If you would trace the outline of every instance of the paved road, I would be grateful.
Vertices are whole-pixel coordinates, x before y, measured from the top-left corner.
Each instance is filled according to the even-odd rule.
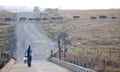
[[[38,60],[43,60],[49,57],[50,55],[50,50],[53,49],[53,51],[56,47],[55,48],[55,43],[51,41],[48,37],[40,33],[40,32],[37,28],[34,23],[18,23],[17,28],[16,26],[17,32],[18,37],[17,35],[18,39],[17,46],[18,51],[17,49],[17,56],[18,60],[21,60],[23,58],[25,49],[26,49],[29,44],[31,45],[33,52],[33,59]]]
[[[11,72],[73,72],[65,68],[50,62],[46,60],[50,55],[50,51],[51,49],[55,49],[56,47],[55,48],[55,43],[53,42],[41,32],[43,30],[41,29],[40,28],[41,31],[38,30],[34,23],[17,23],[16,29],[17,39],[17,53],[16,51],[17,62],[12,68],[10,71]],[[30,68],[28,68],[26,64],[23,63],[24,52],[27,47],[30,43],[31,46],[33,51],[33,56],[32,67]]]
[[[32,67],[30,68],[26,67],[28,66],[26,65],[21,62],[19,62],[16,64],[14,66],[9,72],[71,72],[71,71],[63,67],[61,67],[57,65],[47,61],[43,60],[34,60],[32,63]]]

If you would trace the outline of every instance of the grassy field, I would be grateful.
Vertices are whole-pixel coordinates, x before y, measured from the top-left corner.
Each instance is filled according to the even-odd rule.
[[[1,10],[0,13],[0,22],[5,22],[6,17],[7,18],[12,18],[11,19],[14,17],[15,13],[13,13],[3,10]],[[8,20],[9,19],[7,19],[7,20]]]
[[[9,41],[10,39],[8,38],[12,38],[10,36],[11,32],[10,34],[9,29],[13,27],[14,25],[15,24],[10,25],[12,24],[6,24],[0,23],[0,68],[1,68],[8,62],[12,55],[10,54],[12,53],[10,47],[9,46],[10,42]]]
[[[54,40],[56,40],[56,38],[60,31],[61,32],[66,32],[68,35],[67,39],[71,42],[71,44],[67,44],[66,47],[68,50],[67,56],[66,60],[71,62],[71,61],[75,63],[80,65],[83,63],[85,66],[86,67],[96,70],[97,69],[101,71],[102,72],[112,72],[112,66],[114,63],[114,72],[120,72],[120,34],[120,12],[119,8],[118,10],[110,9],[112,10],[62,10],[58,11],[58,14],[63,17],[64,17],[65,22],[61,23],[47,23],[41,24],[40,22],[40,27],[42,24],[42,29],[43,27],[46,35]],[[74,19],[73,16],[80,16],[80,18],[78,19]],[[100,16],[105,16],[108,18],[105,18],[101,19]],[[91,17],[96,17],[96,19],[91,19]]]

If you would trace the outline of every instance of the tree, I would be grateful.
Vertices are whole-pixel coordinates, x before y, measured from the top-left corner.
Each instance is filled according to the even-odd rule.
[[[66,25],[63,25],[63,26],[59,32],[57,38],[58,46],[59,58],[61,61],[62,51],[64,55],[63,55],[65,59],[66,55],[67,50],[66,45],[71,45],[71,43],[70,39],[68,39],[69,36],[67,32],[69,32],[70,28],[67,28]]]

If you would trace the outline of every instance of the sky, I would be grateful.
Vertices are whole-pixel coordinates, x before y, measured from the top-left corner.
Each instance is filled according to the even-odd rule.
[[[5,6],[24,6],[28,7],[37,6],[41,8],[52,8],[67,9],[111,9],[115,8],[116,9],[120,8],[120,0],[0,0],[0,5]]]

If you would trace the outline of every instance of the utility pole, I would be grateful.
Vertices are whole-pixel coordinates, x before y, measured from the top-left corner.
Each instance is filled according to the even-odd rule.
[[[51,50],[51,57],[53,57],[53,50]]]

